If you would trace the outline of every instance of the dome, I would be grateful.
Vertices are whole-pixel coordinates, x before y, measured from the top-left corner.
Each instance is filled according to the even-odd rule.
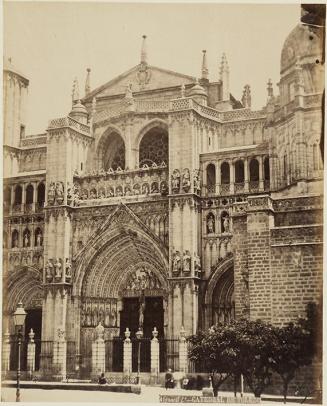
[[[87,114],[87,110],[85,106],[78,100],[73,106],[70,115],[75,114]]]
[[[321,29],[316,27],[309,27],[308,25],[298,24],[290,33],[284,43],[281,55],[280,73],[282,74],[300,58],[305,63],[316,63],[316,60],[321,58],[322,54],[323,40],[323,34]]]
[[[207,94],[205,90],[197,81],[193,87],[191,89],[189,93],[189,96],[207,96]]]

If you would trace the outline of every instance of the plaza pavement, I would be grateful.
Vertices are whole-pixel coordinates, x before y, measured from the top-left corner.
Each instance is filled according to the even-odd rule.
[[[202,396],[202,392],[194,390],[172,389],[166,390],[161,387],[142,386],[142,391],[140,395],[129,393],[104,392],[96,391],[64,390],[59,390],[27,389],[21,389],[21,402],[42,402],[42,404],[56,402],[80,402],[92,404],[96,402],[103,402],[108,404],[127,403],[159,403],[159,395],[179,395],[188,396],[193,395]],[[1,398],[2,402],[15,402],[15,388],[1,388]],[[265,405],[284,406],[283,402],[278,401],[268,401],[262,400],[261,403]],[[288,401],[287,404],[300,404],[303,398],[296,400]],[[232,392],[220,392],[218,396],[233,396]],[[240,405],[240,403],[229,403],[229,405]],[[245,394],[245,396],[254,396],[249,394]]]

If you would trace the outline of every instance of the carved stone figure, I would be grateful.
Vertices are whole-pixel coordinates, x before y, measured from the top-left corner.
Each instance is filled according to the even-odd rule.
[[[30,237],[29,233],[25,233],[23,242],[23,246],[25,247],[29,247],[30,245]]]
[[[178,169],[176,169],[173,171],[171,184],[172,190],[174,193],[178,193],[180,190],[180,173]]]
[[[172,269],[173,273],[179,274],[181,269],[181,257],[179,251],[177,251],[173,254]]]
[[[114,195],[114,191],[113,187],[109,187],[107,191],[107,197],[113,197]]]
[[[69,258],[66,258],[65,269],[65,277],[67,281],[70,281],[72,276],[71,270],[72,266],[71,262],[70,262]]]
[[[191,257],[189,251],[187,250],[188,251],[184,251],[183,256],[183,271],[186,273],[190,273],[191,271]]]
[[[182,188],[185,193],[188,193],[190,190],[191,185],[190,178],[190,174],[189,169],[185,168],[183,172],[182,181]]]
[[[55,278],[57,279],[61,279],[62,275],[62,267],[60,258],[57,258],[57,259],[54,265],[55,267]]]
[[[64,199],[64,186],[63,182],[59,181],[57,183],[56,181],[55,197],[56,203],[60,205],[61,204],[63,203]]]
[[[125,189],[125,195],[128,196],[132,195],[132,194],[131,190],[129,186],[126,186]]]
[[[97,197],[96,190],[95,189],[91,189],[90,194],[90,199],[96,199]]]
[[[215,232],[215,221],[214,217],[212,213],[210,213],[207,218],[207,233],[210,234]]]
[[[194,254],[194,269],[196,273],[201,272],[201,261],[199,255],[198,256],[195,252]]]
[[[53,205],[55,201],[55,183],[53,182],[51,182],[49,186],[48,195],[48,205]]]
[[[117,317],[115,309],[112,309],[110,315],[111,320],[111,324],[112,326],[116,326],[117,322]]]
[[[228,216],[225,216],[223,220],[223,226],[224,230],[223,231],[224,233],[228,233],[229,231],[230,226],[229,221],[230,221]]]
[[[151,193],[158,193],[159,191],[158,187],[158,183],[157,182],[153,182],[151,185]]]
[[[168,190],[168,186],[166,181],[162,181],[164,182],[161,182],[160,189],[161,194],[163,195],[167,195],[169,191]]]
[[[104,332],[105,330],[103,325],[102,324],[100,320],[98,324],[95,328],[95,332],[96,340],[99,341],[103,341],[104,337]]]
[[[67,205],[69,205],[69,207],[72,203],[73,199],[73,194],[72,189],[70,186],[67,190]]]
[[[36,236],[36,245],[37,247],[41,247],[42,245],[42,232],[40,231],[39,230]]]
[[[196,192],[200,191],[201,186],[200,181],[200,179],[199,170],[195,170],[194,173],[193,177],[194,193],[198,193]]]
[[[122,187],[118,186],[120,187],[117,187],[116,191],[116,195],[119,196],[123,196],[123,194]]]
[[[101,188],[99,192],[99,197],[100,199],[104,199],[105,198],[105,194],[104,189]]]
[[[142,194],[146,194],[145,195],[149,194],[149,185],[146,183],[142,185]]]
[[[51,260],[48,260],[45,269],[45,275],[47,282],[51,282],[53,278],[54,271],[54,267]]]
[[[140,193],[140,188],[139,184],[135,184],[137,185],[134,185],[133,189],[134,193],[134,195],[139,195]]]
[[[65,331],[63,329],[59,328],[57,331],[58,341],[64,341],[65,337]]]

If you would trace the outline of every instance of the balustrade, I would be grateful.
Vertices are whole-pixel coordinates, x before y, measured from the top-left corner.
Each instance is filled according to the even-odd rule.
[[[235,183],[234,185],[234,189],[235,193],[243,193],[244,191],[244,184],[243,182],[241,183]]]
[[[221,189],[220,187],[221,193],[222,195],[227,194],[231,193],[230,192],[230,184],[221,184]]]
[[[250,192],[258,192],[259,190],[259,181],[250,181],[250,185],[249,183],[250,188]]]

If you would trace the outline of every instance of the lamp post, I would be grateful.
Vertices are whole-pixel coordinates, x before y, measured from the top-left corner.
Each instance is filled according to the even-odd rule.
[[[15,311],[13,315],[14,320],[14,324],[15,326],[18,330],[17,337],[18,335],[18,354],[17,373],[17,377],[16,396],[16,402],[20,402],[20,356],[21,348],[22,328],[23,326],[25,321],[26,313],[21,302],[19,302]]]
[[[140,385],[140,355],[141,343],[141,339],[143,336],[143,330],[142,332],[141,327],[139,327],[138,331],[136,333],[136,337],[138,341],[138,361],[137,378],[137,384]]]

